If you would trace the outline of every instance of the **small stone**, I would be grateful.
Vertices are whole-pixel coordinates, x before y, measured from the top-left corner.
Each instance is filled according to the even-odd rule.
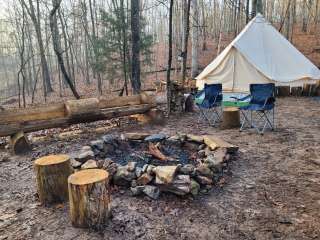
[[[177,166],[158,166],[153,170],[156,175],[156,183],[159,184],[168,184],[172,183],[173,180],[176,174],[177,170]]]
[[[132,193],[133,196],[137,196],[142,194],[144,189],[145,189],[145,186],[138,186],[134,187],[131,187],[130,189]]]
[[[103,169],[107,171],[111,179],[116,173],[118,168],[118,165],[115,163],[113,163],[111,164],[106,167],[104,165]]]
[[[198,156],[199,158],[203,158],[206,157],[206,151],[205,150],[202,150],[198,151]]]
[[[202,185],[211,185],[213,184],[213,180],[210,178],[203,176],[196,176],[195,179],[196,177],[196,181]]]
[[[159,142],[165,139],[166,139],[166,135],[161,133],[159,134],[154,134],[145,138],[144,141],[149,142]]]
[[[136,170],[135,169],[137,164],[137,162],[128,162],[127,167],[128,171],[132,172]]]
[[[142,174],[143,173],[142,168],[138,167],[136,167],[135,172],[138,179]]]
[[[152,181],[153,180],[153,176],[149,175],[151,174],[145,173],[143,174],[138,178],[136,182],[137,182],[137,185],[146,185]]]
[[[160,194],[160,191],[158,187],[149,185],[145,185],[147,186],[144,186],[143,193],[147,195],[149,197],[155,200],[159,198]]]
[[[136,180],[132,180],[131,183],[131,187],[136,187],[138,185]]]
[[[86,162],[86,161],[95,157],[95,155],[93,151],[85,151],[87,152],[83,152],[78,155],[79,156],[74,159],[82,163]]]
[[[148,172],[147,171],[148,167],[150,165],[146,164],[142,167],[142,173]]]
[[[150,175],[154,174],[154,172],[155,166],[153,165],[148,165],[147,170],[146,168],[146,173],[148,173]]]
[[[103,160],[98,160],[97,163],[97,167],[100,169],[102,169],[105,161]]]
[[[189,175],[193,173],[195,168],[192,164],[187,164],[183,166],[182,166],[179,171],[181,173],[187,175]]]
[[[101,140],[95,140],[97,141],[92,141],[90,142],[90,146],[95,149],[97,149],[101,151],[103,151],[104,145],[103,141]]]
[[[183,196],[191,192],[191,183],[190,176],[188,175],[177,175],[172,183],[168,185],[161,186],[161,189],[164,191],[173,193],[180,196]]]
[[[200,146],[199,144],[198,150],[201,151],[199,150],[204,150],[206,148],[206,144],[201,144]]]
[[[131,181],[136,177],[134,172],[130,172],[128,171],[126,166],[122,166],[117,168],[117,171],[113,177],[113,180],[116,185],[125,186],[126,186],[130,185]]]
[[[214,174],[213,173],[207,164],[201,164],[196,168],[196,172],[198,175],[202,175],[207,177],[212,178]]]
[[[200,185],[196,181],[192,179],[191,181],[190,192],[193,196],[195,196],[199,194],[200,189]]]
[[[93,169],[98,168],[97,163],[95,160],[89,160],[81,166],[81,169]]]
[[[74,168],[80,168],[82,164],[81,162],[74,160],[76,159],[71,159],[71,166]]]
[[[105,144],[114,144],[116,139],[116,136],[115,136],[111,134],[107,134],[107,135],[102,136],[102,139]]]
[[[91,146],[83,146],[80,151],[83,152],[92,151],[92,150]]]

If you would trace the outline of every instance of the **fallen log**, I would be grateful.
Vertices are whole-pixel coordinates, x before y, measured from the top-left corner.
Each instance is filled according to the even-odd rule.
[[[204,141],[207,146],[212,150],[217,150],[215,149],[221,148],[226,149],[228,153],[233,153],[237,152],[239,148],[238,147],[227,142],[220,138],[209,135],[207,135],[204,137]]]
[[[99,113],[93,114],[85,114],[74,118],[64,117],[57,118],[53,119],[33,121],[17,123],[4,124],[0,124],[0,137],[12,135],[22,130],[25,133],[37,131],[45,129],[56,128],[63,127],[61,128],[67,127],[73,124],[92,122],[102,120],[106,120],[114,118],[132,115],[136,114],[140,114],[148,112],[148,111],[156,106],[152,104],[141,104],[139,105],[128,106],[122,107],[118,107],[106,109],[102,109]]]

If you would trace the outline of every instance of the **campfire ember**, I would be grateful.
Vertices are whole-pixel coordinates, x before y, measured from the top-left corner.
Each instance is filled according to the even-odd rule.
[[[91,142],[89,146],[84,146],[76,155],[72,160],[72,164],[75,169],[85,169],[100,168],[108,171],[112,184],[122,186],[128,187],[134,196],[144,194],[153,199],[157,199],[161,192],[169,192],[181,196],[189,194],[196,195],[212,188],[218,182],[227,168],[228,162],[236,157],[237,147],[230,144],[219,138],[212,136],[200,136],[181,134],[169,137],[163,134],[131,133],[127,133],[120,136],[110,135],[105,135],[101,139]]]

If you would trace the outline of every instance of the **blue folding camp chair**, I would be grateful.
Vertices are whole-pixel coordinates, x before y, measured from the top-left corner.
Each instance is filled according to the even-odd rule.
[[[275,85],[271,83],[269,84],[250,84],[250,95],[243,98],[234,98],[239,101],[242,101],[250,98],[249,105],[245,106],[239,108],[241,112],[242,116],[242,122],[240,130],[241,132],[248,124],[251,128],[255,128],[260,134],[264,133],[266,128],[268,127],[272,130],[274,130],[275,122],[274,112],[275,104]],[[250,111],[250,117],[248,114]]]
[[[196,104],[200,110],[199,120],[199,122],[202,117],[206,120],[207,120],[210,125],[215,126],[216,123],[221,120],[222,104],[223,97],[222,92],[222,84],[205,84],[204,89],[197,94],[196,97],[197,98],[204,94],[204,98],[202,102],[200,103],[196,103]]]

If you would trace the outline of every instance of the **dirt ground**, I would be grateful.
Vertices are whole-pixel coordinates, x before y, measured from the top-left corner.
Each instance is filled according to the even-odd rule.
[[[180,198],[172,195],[164,194],[157,201],[142,197],[131,197],[129,191],[119,190],[113,192],[113,216],[102,232],[96,232],[72,227],[68,217],[68,204],[46,208],[38,205],[32,164],[35,158],[51,153],[68,153],[76,150],[93,139],[100,137],[89,132],[95,125],[89,124],[84,126],[88,131],[78,137],[63,141],[57,139],[54,135],[50,138],[34,145],[34,151],[26,156],[11,156],[7,158],[0,158],[0,239],[39,239],[43,240],[56,239],[115,239],[216,239],[320,239],[320,101],[301,98],[279,99],[276,113],[277,127],[276,132],[267,132],[263,137],[250,130],[241,133],[237,130],[221,130],[197,123],[197,113],[187,114],[170,118],[165,126],[150,126],[126,125],[110,130],[117,132],[131,131],[162,132],[168,134],[174,134],[178,131],[187,133],[202,134],[206,133],[215,134],[240,147],[238,159],[230,164],[230,174],[224,178],[225,182],[222,187],[216,187],[207,194],[201,194],[197,197]],[[3,156],[5,150],[1,149]]]

